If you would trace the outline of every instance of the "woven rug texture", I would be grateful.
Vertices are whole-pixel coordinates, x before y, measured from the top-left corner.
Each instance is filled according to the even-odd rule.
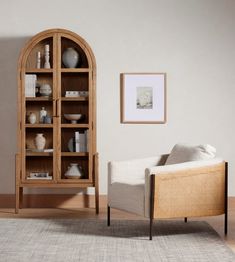
[[[149,227],[148,221],[143,220],[111,220],[111,227],[107,227],[105,220],[53,219],[6,219],[0,219],[0,262],[13,262],[17,261],[21,262],[68,262],[72,261],[95,262],[130,262],[134,261],[139,262],[165,262],[169,261],[176,262],[209,262],[235,261],[235,256],[231,249],[228,248],[223,241],[210,225],[205,222],[199,221],[190,221],[186,223],[179,221],[167,220],[169,221],[154,221],[153,232],[153,240],[149,241],[148,237]]]

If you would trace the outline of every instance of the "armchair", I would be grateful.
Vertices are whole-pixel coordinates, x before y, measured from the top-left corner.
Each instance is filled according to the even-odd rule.
[[[110,208],[114,208],[132,213],[149,218],[150,224],[149,238],[152,239],[152,229],[153,219],[184,218],[186,223],[188,217],[211,216],[225,214],[224,232],[227,234],[227,163],[219,158],[215,158],[207,160],[193,161],[168,165],[164,165],[168,155],[160,155],[162,156],[126,161],[113,161],[108,163],[108,203],[107,222],[110,227]]]

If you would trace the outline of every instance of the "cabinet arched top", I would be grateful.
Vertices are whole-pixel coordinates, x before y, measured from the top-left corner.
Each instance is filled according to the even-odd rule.
[[[59,63],[61,68],[65,67],[63,64],[61,56],[66,48],[71,47],[75,49],[79,53],[80,61],[77,67],[80,68],[88,68],[91,70],[96,70],[96,64],[95,57],[90,46],[82,37],[71,31],[63,29],[50,29],[41,32],[37,34],[28,41],[25,46],[22,50],[19,59],[18,66],[19,70],[30,68],[36,68],[36,54],[39,50],[43,55],[45,45],[49,45],[50,49],[50,57],[51,67],[54,68],[58,61],[55,60],[55,57],[59,57],[61,61]]]

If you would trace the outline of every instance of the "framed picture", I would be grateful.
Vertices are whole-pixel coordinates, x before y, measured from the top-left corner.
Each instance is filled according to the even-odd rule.
[[[142,123],[160,123],[158,124],[166,123],[166,73],[122,73],[121,76],[121,123],[131,123],[135,124]]]

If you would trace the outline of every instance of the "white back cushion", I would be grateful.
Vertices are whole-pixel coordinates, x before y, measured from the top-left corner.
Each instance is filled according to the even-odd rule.
[[[194,146],[186,144],[176,144],[173,148],[165,164],[166,165],[168,165],[180,163],[191,161],[196,161],[212,159],[214,158],[216,153],[216,149],[212,146],[207,144],[205,145],[200,145]]]

